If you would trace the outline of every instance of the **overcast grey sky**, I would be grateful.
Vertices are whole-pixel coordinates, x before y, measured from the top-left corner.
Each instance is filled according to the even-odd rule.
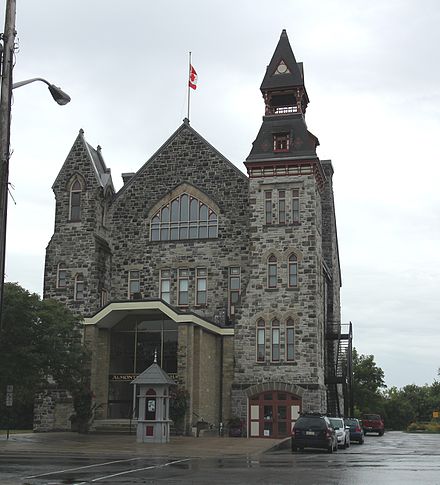
[[[309,130],[320,139],[319,158],[332,159],[335,170],[334,180],[342,277],[342,321],[354,324],[354,344],[361,353],[374,354],[376,362],[384,370],[387,385],[431,384],[440,365],[439,283],[440,279],[440,194],[438,188],[440,169],[439,129],[440,125],[440,3],[436,0],[281,0],[163,1],[133,0],[17,0],[17,27],[19,43],[13,81],[41,76],[62,87],[73,99],[67,107],[56,106],[42,82],[13,90],[11,181],[16,206],[10,198],[8,228],[6,278],[41,294],[45,251],[54,225],[54,198],[51,187],[81,127],[91,145],[100,145],[118,190],[122,185],[121,172],[136,171],[181,123],[186,114],[186,93],[188,50],[199,76],[198,89],[192,94],[191,125],[241,170],[260,125],[264,109],[259,86],[283,28],[287,31],[297,61],[304,61],[306,87],[311,101],[306,116]]]

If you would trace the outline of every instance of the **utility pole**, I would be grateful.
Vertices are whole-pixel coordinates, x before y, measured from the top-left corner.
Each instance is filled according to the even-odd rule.
[[[12,80],[14,49],[16,32],[15,28],[16,12],[16,0],[7,0],[6,5],[5,24],[4,31],[2,35],[1,70],[0,120],[0,330],[2,327],[2,318],[3,298],[5,267],[6,233],[9,180],[10,135],[11,115]]]

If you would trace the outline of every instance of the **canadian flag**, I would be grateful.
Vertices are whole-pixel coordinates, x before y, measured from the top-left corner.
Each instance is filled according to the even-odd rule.
[[[189,81],[189,87],[195,90],[197,87],[197,79],[198,77],[196,72],[193,66],[191,65],[190,64]]]

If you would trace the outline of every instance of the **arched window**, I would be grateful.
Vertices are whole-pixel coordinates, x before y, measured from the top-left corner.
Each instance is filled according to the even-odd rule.
[[[198,199],[186,193],[183,193],[177,197],[160,209],[151,219],[150,237],[151,241],[158,241],[177,240],[192,239],[215,238],[218,236],[218,217],[214,210]]]
[[[271,326],[271,359],[274,363],[280,361],[280,323],[278,319],[273,319]]]
[[[289,257],[288,262],[288,286],[291,287],[297,287],[298,283],[298,260],[296,255],[292,253]]]
[[[75,278],[74,293],[74,299],[75,301],[79,301],[84,300],[84,280],[82,275],[78,274]]]
[[[286,361],[290,361],[290,362],[294,360],[294,347],[295,343],[294,334],[294,323],[293,319],[289,317],[286,322]]]
[[[264,362],[265,360],[265,322],[264,320],[260,318],[257,322],[256,335],[256,340],[257,346],[256,350],[257,356],[257,362]]]
[[[56,287],[59,288],[65,288],[67,285],[67,271],[65,268],[63,263],[59,263],[57,267],[57,280]]]
[[[69,219],[72,221],[81,221],[81,196],[82,188],[79,180],[75,180],[71,187],[70,192],[70,210]]]
[[[270,255],[268,259],[267,280],[267,287],[270,288],[276,288],[277,286],[277,259],[274,255]]]

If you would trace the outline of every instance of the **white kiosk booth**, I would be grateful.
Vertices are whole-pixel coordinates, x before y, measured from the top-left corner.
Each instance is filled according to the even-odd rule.
[[[169,412],[170,386],[176,384],[160,366],[155,362],[131,382],[134,387],[134,402],[136,403],[138,411],[137,432],[137,442],[142,443],[167,443],[170,439],[170,425]]]

